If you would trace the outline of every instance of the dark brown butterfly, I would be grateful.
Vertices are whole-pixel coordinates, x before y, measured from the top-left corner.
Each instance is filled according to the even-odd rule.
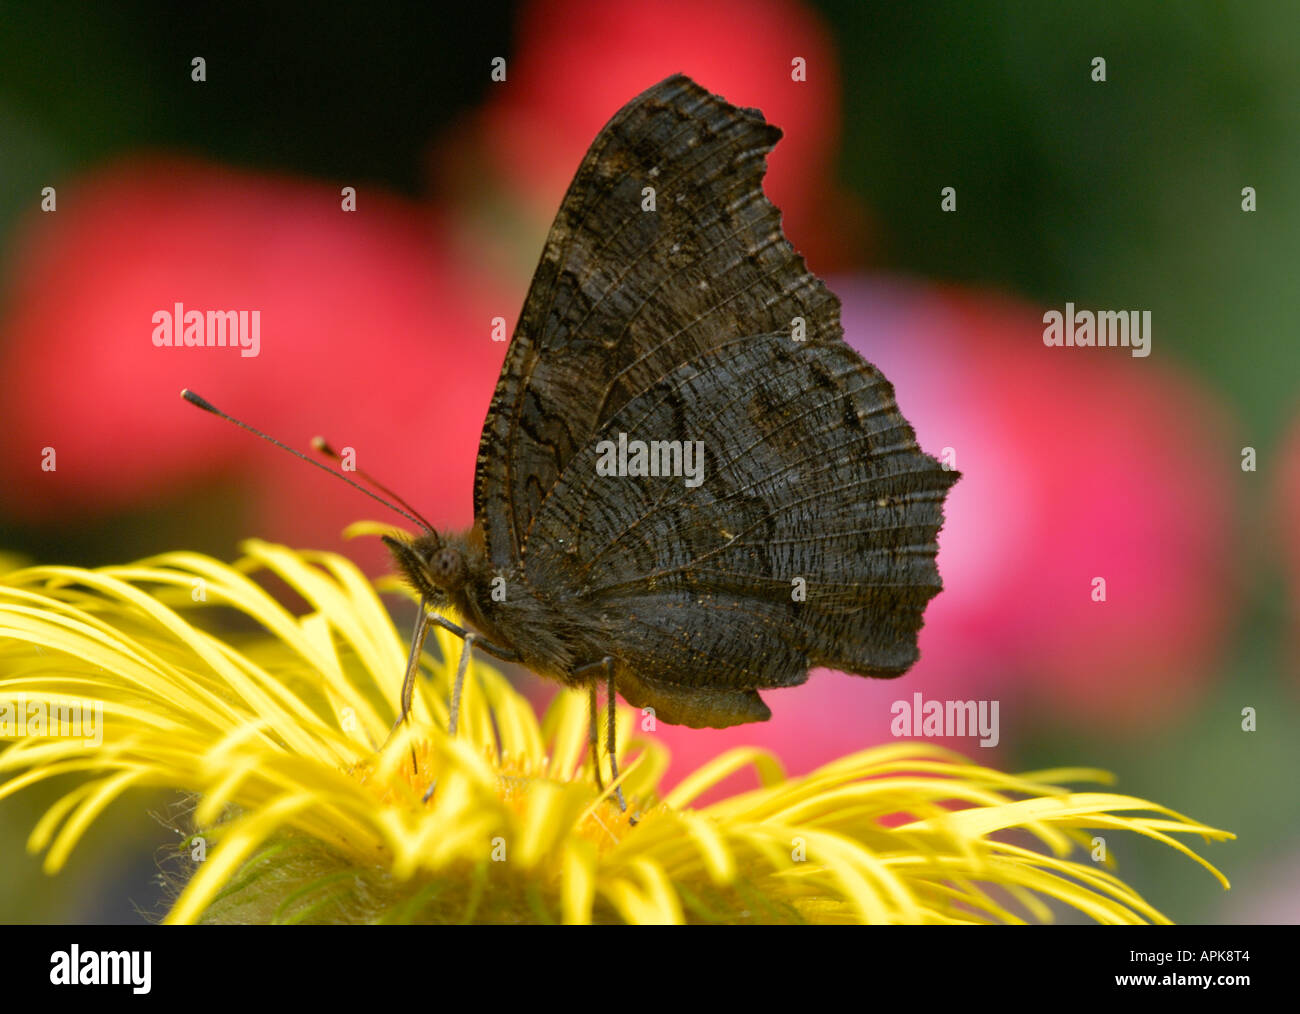
[[[801,684],[814,665],[883,678],[902,675],[918,657],[916,638],[925,605],[942,587],[934,560],[945,492],[959,476],[922,453],[883,376],[843,341],[837,298],[813,275],[782,234],[779,212],[761,192],[766,155],[782,134],[756,111],[736,108],[678,74],[628,102],[600,132],[578,169],[551,229],[487,414],[477,461],[474,528],[461,536],[429,531],[410,542],[387,540],[399,567],[433,610],[448,603],[486,636],[481,648],[573,687],[595,687],[602,677],[626,701],[668,723],[720,728],[771,717],[758,690]],[[703,480],[693,487],[679,475],[602,475],[601,462],[621,434],[662,445],[693,443],[703,451]]]
[[[602,679],[608,689],[609,751],[614,779],[614,695],[668,723],[722,728],[771,717],[758,691],[801,684],[816,665],[879,678],[902,675],[915,661],[924,605],[942,588],[935,561],[944,494],[959,476],[921,452],[885,378],[843,341],[838,300],[806,266],[781,231],[780,214],[761,192],[766,155],[782,134],[757,111],[737,108],[678,74],[628,102],[600,132],[578,169],[551,229],[487,414],[477,460],[474,527],[466,534],[439,534],[415,515],[425,532],[410,540],[386,538],[397,565],[423,599],[402,694],[401,724],[409,711],[423,640],[431,622],[465,637],[451,708],[452,732],[471,646],[590,693],[592,762],[597,774],[596,692]],[[610,473],[611,450],[639,443],[650,450],[627,474]],[[436,613],[450,606],[482,634],[469,633]],[[697,451],[695,482],[680,466],[692,449]]]

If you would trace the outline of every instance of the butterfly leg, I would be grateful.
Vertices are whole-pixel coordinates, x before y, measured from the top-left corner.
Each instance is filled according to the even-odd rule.
[[[608,728],[607,743],[611,767],[611,777],[614,782],[618,784],[619,774],[616,747],[616,705],[614,661],[611,657],[607,656],[601,661],[606,671],[607,692]],[[627,808],[621,784],[615,785],[617,800],[621,811],[626,812]]]
[[[457,731],[459,710],[465,676],[470,658],[473,645],[479,641],[478,635],[466,632],[464,636],[463,648],[458,664],[450,705],[449,734],[454,737]]]
[[[449,720],[449,734],[454,737],[457,732],[460,703],[463,690],[464,681],[474,644],[479,641],[478,635],[468,632],[464,633],[463,646],[458,665],[451,698]],[[422,798],[422,802],[427,802],[432,796],[437,784],[436,779],[429,787]]]
[[[418,672],[423,643],[428,631],[428,613],[426,607],[426,601],[422,599],[411,643],[411,648],[401,694],[401,706],[399,716],[394,724],[384,745],[388,743],[407,719],[411,710],[415,680]],[[411,746],[412,766],[418,771],[414,746]]]
[[[500,660],[512,663],[522,662],[521,656],[513,650],[496,645],[478,635],[473,634],[465,629],[436,613],[429,613],[427,619],[432,623],[448,631],[463,640],[469,637],[473,637],[477,646]]]
[[[412,706],[414,685],[419,668],[419,661],[430,624],[442,627],[464,640],[467,647],[462,653],[453,699],[450,730],[454,734],[457,723],[457,704],[468,660],[468,646],[475,643],[482,649],[505,661],[516,662],[520,660],[516,652],[497,646],[455,624],[438,614],[428,611],[428,599],[422,599],[411,644],[411,648],[401,694],[401,708],[399,716],[390,733],[389,739],[408,717]]]
[[[464,643],[452,697],[449,730],[454,736],[458,723],[459,702],[470,652],[474,645],[507,662],[522,661],[516,652],[496,645],[453,623],[440,615],[429,610],[428,597],[421,599],[401,694],[399,715],[385,741],[385,747],[409,716],[413,701],[413,692],[424,642],[431,624],[441,627],[461,638]],[[411,749],[413,767],[418,771],[415,750],[413,745]]]
[[[594,680],[589,683],[589,746],[594,776],[599,790],[603,793],[604,789],[603,779],[601,774],[599,757],[598,692],[597,684]]]
[[[596,670],[604,670],[607,692],[607,746],[610,759],[612,780],[617,783],[619,775],[616,753],[616,719],[615,666],[613,657],[607,656],[599,662],[578,667],[574,672],[575,677]],[[596,780],[599,788],[603,791],[604,787],[600,772],[598,752],[598,734],[596,721],[597,705],[596,695],[598,690],[594,678],[589,685],[589,740]],[[626,812],[627,808],[621,785],[615,784],[615,795],[621,811]],[[636,823],[635,817],[631,823]]]
[[[412,704],[414,687],[423,645],[428,629],[428,613],[422,600],[412,638],[407,667],[401,693],[401,706],[399,716],[393,727],[394,732],[409,716]]]

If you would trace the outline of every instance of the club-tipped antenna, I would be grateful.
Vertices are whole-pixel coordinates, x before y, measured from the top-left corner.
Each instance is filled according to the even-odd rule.
[[[215,415],[265,440],[346,483],[414,523],[427,531],[432,532],[433,528],[413,511],[404,510],[353,480],[264,432],[231,416],[217,408],[205,399],[188,389],[182,389],[181,397],[198,408]]]
[[[365,482],[387,496],[394,502],[421,520],[427,530],[433,531],[433,526],[423,519],[422,515],[398,494],[384,484],[380,482],[369,473],[359,468],[354,468],[355,474]],[[341,454],[332,447],[324,437],[316,436],[311,441],[313,449],[332,460],[342,463],[343,459]]]

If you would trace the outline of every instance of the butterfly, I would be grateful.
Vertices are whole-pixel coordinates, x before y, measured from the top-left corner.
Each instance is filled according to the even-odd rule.
[[[762,188],[766,157],[782,134],[756,110],[739,108],[677,74],[632,99],[602,128],[577,170],[548,235],[484,423],[476,466],[473,527],[467,532],[384,538],[398,568],[423,599],[402,695],[401,721],[408,715],[423,637],[432,622],[466,639],[452,696],[452,732],[471,646],[590,694],[592,764],[598,774],[597,688],[608,689],[608,748],[614,780],[614,695],[668,723],[720,728],[771,717],[759,691],[802,684],[813,666],[876,677],[898,677],[915,662],[923,609],[941,587],[935,559],[945,493],[960,476],[921,451],[885,377],[844,342],[838,300],[795,252]],[[658,459],[611,474],[609,448],[630,442]],[[670,466],[696,448],[697,484]],[[471,631],[440,616],[448,607],[469,621]]]
[[[883,678],[901,676],[916,660],[924,607],[942,588],[935,559],[945,493],[960,476],[921,451],[885,377],[843,341],[839,300],[808,268],[781,231],[780,214],[761,191],[766,156],[782,135],[756,110],[737,107],[677,74],[630,100],[601,130],[580,165],[548,235],[484,423],[476,466],[473,527],[466,533],[438,532],[401,498],[358,470],[400,508],[339,472],[330,472],[421,526],[421,535],[383,537],[399,570],[421,597],[394,734],[409,716],[424,641],[432,624],[464,639],[452,693],[449,729],[455,735],[467,663],[474,647],[589,694],[589,742],[597,783],[601,786],[597,697],[602,682],[607,692],[608,753],[616,798],[625,811],[615,751],[615,694],[667,723],[719,728],[771,718],[759,691],[800,685],[814,666]],[[183,397],[320,467],[324,466],[185,390]],[[441,615],[447,610],[468,620],[468,629]]]

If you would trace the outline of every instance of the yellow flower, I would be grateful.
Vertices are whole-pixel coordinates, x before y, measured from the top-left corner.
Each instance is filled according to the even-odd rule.
[[[799,778],[786,778],[774,757],[754,749],[728,751],[661,796],[667,753],[652,740],[629,740],[634,715],[620,709],[618,742],[628,814],[597,788],[589,767],[585,695],[561,691],[541,721],[502,675],[476,658],[469,668],[457,737],[443,731],[459,642],[438,629],[410,722],[387,744],[404,671],[405,646],[370,582],[345,557],[250,541],[233,566],[186,551],[96,570],[38,565],[0,575],[0,738],[14,741],[0,756],[0,799],[49,777],[75,771],[89,779],[49,808],[27,842],[56,873],[87,828],[115,798],[131,787],[166,787],[194,794],[187,837],[166,865],[177,893],[166,921],[395,922],[1045,922],[1055,901],[1105,924],[1168,920],[1102,865],[1068,858],[1096,832],[1131,831],[1165,843],[1224,876],[1173,835],[1195,833],[1207,841],[1233,837],[1144,800],[1106,792],[1070,792],[1058,782],[1109,780],[1103,772],[1073,768],[1010,776],[930,746],[908,742],[862,751]],[[744,766],[755,770],[762,787],[707,806],[691,806],[701,794]],[[252,578],[275,574],[310,605],[306,615],[294,615]],[[82,729],[68,728],[73,705],[81,706]]]

